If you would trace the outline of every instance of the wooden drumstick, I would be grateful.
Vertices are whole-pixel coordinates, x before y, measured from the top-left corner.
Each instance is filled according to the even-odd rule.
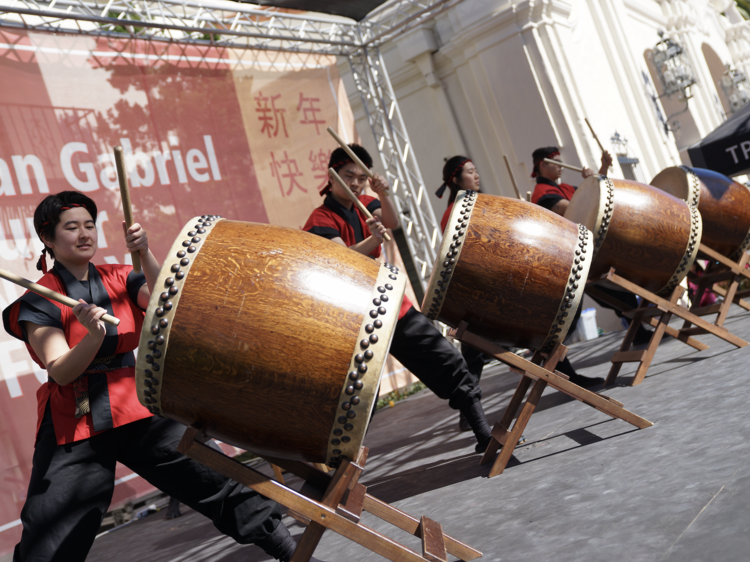
[[[121,145],[114,148],[115,159],[124,214],[127,229],[131,227],[134,222],[132,211],[130,195],[128,184],[128,180],[123,151]],[[134,273],[140,273],[142,272],[139,252],[131,252]]]
[[[583,168],[576,167],[568,164],[563,163],[559,161],[554,160],[545,158],[543,161],[547,163],[558,165],[564,168],[570,169],[574,171],[581,172],[583,171]]]
[[[354,163],[363,169],[368,178],[372,179],[374,176],[373,172],[366,166],[364,164],[348,145],[331,127],[327,127],[328,132],[346,152],[350,157]],[[390,196],[389,190],[385,189],[383,192],[386,196]]]
[[[593,137],[597,143],[601,151],[601,152],[605,152],[605,150],[589,121],[586,117],[584,119]]]
[[[337,173],[333,168],[329,168],[329,172],[335,180],[346,192],[352,201],[357,207],[368,219],[373,219],[372,215],[362,203],[354,194],[349,187]],[[383,238],[387,241],[391,241],[391,238],[387,232],[383,234]]]
[[[0,269],[0,277],[49,299],[70,307],[71,308],[77,306],[79,302],[69,297],[56,292],[48,288],[28,280],[3,269]],[[104,322],[114,326],[119,326],[120,320],[108,314],[104,314],[100,319]]]
[[[598,145],[602,153],[606,152],[603,146],[590,123],[587,118],[583,118],[588,126],[591,133]]]
[[[514,189],[518,199],[522,200],[519,190],[515,181],[515,179],[510,165],[508,159],[504,154],[503,157]]]

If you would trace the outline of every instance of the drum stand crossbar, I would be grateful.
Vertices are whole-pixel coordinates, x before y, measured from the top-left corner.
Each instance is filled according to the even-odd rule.
[[[447,562],[447,552],[466,562],[481,557],[482,553],[443,533],[440,524],[424,516],[419,520],[368,494],[366,488],[359,481],[367,455],[367,448],[363,447],[356,462],[344,460],[334,472],[325,473],[302,462],[263,457],[273,464],[295,474],[306,481],[302,489],[312,497],[304,495],[206,445],[208,439],[200,429],[188,426],[178,448],[180,452],[288,508],[295,517],[309,521],[290,562],[308,562],[326,529],[330,529],[380,555],[395,562]],[[359,523],[362,511],[366,511],[417,537],[422,538],[422,555]]]
[[[750,254],[743,252],[739,261],[735,262],[705,245],[700,244],[697,259],[705,259],[709,261],[706,271],[700,276],[692,272],[688,273],[688,278],[698,286],[690,311],[697,316],[703,316],[718,313],[714,326],[723,326],[732,304],[736,303],[746,310],[750,310],[750,303],[746,302],[743,298],[750,295],[750,290],[738,291],[740,282],[746,279],[750,281],[750,270],[745,268],[750,260]],[[701,307],[699,304],[706,291],[711,291],[723,298],[723,302]],[[702,327],[690,327],[691,322],[686,320],[680,332],[684,334],[702,334],[706,332]],[[729,281],[729,286],[725,289],[714,284]]]
[[[698,350],[707,350],[708,346],[692,338],[691,334],[702,333],[710,333],[738,347],[748,346],[748,342],[734,335],[723,327],[704,320],[693,311],[677,304],[685,291],[684,287],[678,285],[673,291],[669,298],[663,298],[617,275],[613,268],[599,279],[588,280],[586,291],[589,295],[614,306],[632,321],[619,350],[611,358],[612,365],[604,386],[614,385],[623,363],[639,363],[631,387],[642,382],[650,366],[659,344],[666,333]],[[634,310],[610,295],[597,291],[598,285],[614,286],[629,291],[642,298],[641,305]],[[641,322],[649,322],[655,329],[645,350],[630,350]],[[673,315],[695,325],[697,329],[684,329],[678,330],[667,326]]]
[[[546,386],[550,386],[614,418],[620,419],[640,429],[652,426],[651,422],[625,409],[621,403],[609,397],[591,392],[569,381],[567,376],[555,370],[557,364],[565,358],[568,348],[558,343],[548,355],[536,352],[531,361],[525,359],[468,331],[467,323],[463,322],[449,334],[456,339],[486,354],[494,357],[510,367],[512,371],[523,375],[513,396],[500,422],[496,423],[492,430],[492,438],[480,464],[486,464],[494,461],[488,477],[493,477],[502,473],[507,465],[524,430],[529,421]],[[526,401],[522,406],[523,400],[532,384],[534,383]],[[501,446],[501,453],[494,459]],[[518,413],[515,424],[511,424]]]

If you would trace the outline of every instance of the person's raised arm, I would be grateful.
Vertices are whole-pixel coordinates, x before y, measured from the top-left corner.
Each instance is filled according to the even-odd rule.
[[[373,215],[381,220],[383,225],[387,228],[393,229],[398,227],[399,223],[398,213],[391,197],[388,196],[389,185],[386,179],[382,176],[378,174],[374,174],[370,181],[370,187],[378,196],[381,204],[381,208],[374,211]]]
[[[146,279],[146,285],[142,286],[138,294],[137,303],[140,308],[144,310],[147,308],[151,293],[153,291],[161,266],[153,255],[148,246],[148,240],[146,231],[136,222],[130,228],[126,228],[125,221],[123,225],[128,252],[138,252],[141,259],[141,266]]]
[[[601,165],[599,170],[599,174],[606,176],[610,167],[611,167],[613,162],[613,158],[609,152],[605,150],[602,152],[601,161]]]
[[[68,345],[63,330],[49,326],[42,326],[27,321],[23,322],[29,343],[37,356],[45,366],[48,374],[56,383],[63,386],[72,382],[82,374],[94,359],[104,339],[106,332],[101,316],[105,314],[106,310],[93,304],[87,304],[81,299],[78,305],[73,308],[73,313],[81,324],[89,331],[80,342],[71,349]]]

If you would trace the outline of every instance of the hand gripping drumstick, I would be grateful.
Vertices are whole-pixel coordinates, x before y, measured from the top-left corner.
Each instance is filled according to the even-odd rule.
[[[48,288],[28,280],[5,270],[0,269],[0,277],[1,277],[18,285],[34,292],[42,296],[72,308],[81,303],[69,297],[56,292]],[[119,326],[120,320],[108,314],[104,314],[100,319],[104,322],[114,326]]]
[[[126,168],[124,160],[123,150],[121,146],[116,146],[114,149],[115,159],[125,220],[127,229],[131,227],[134,221],[133,218],[129,188]],[[131,252],[134,273],[140,273],[142,272],[139,252]]]
[[[585,121],[593,137],[597,143],[602,153],[606,151],[605,150],[602,144],[598,138],[598,137],[594,131],[593,128],[587,118],[584,118]]]
[[[368,219],[372,219],[374,217],[354,194],[349,187],[337,173],[333,168],[329,168],[329,171],[333,177],[346,192],[352,201],[357,207]],[[387,232],[383,234],[383,238],[387,241],[391,241],[391,238]]]
[[[514,189],[517,196],[519,200],[523,200],[518,189],[512,170],[507,157],[503,155],[504,160]]]
[[[356,164],[363,169],[368,178],[372,179],[374,176],[373,172],[366,166],[345,142],[331,127],[327,127],[328,132],[337,142],[341,146],[354,162]],[[383,193],[387,196],[391,195],[387,189]]]
[[[553,164],[558,165],[564,168],[570,169],[574,171],[581,172],[583,171],[583,168],[576,167],[568,164],[563,163],[559,161],[548,159],[547,158],[543,159],[544,162]]]

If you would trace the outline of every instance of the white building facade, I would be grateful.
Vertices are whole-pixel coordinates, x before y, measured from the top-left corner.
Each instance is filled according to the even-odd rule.
[[[727,66],[750,75],[750,25],[741,18],[732,0],[466,0],[383,48],[383,56],[437,217],[441,216],[447,204],[433,195],[440,184],[444,159],[459,153],[471,157],[479,169],[484,192],[507,196],[515,195],[503,157],[507,157],[522,197],[533,188],[531,152],[541,146],[558,145],[563,162],[598,169],[600,151],[585,122],[587,117],[605,148],[616,157],[610,175],[647,182],[663,168],[689,162],[685,149],[715,128],[730,114],[731,106],[719,83]],[[651,63],[651,52],[660,40],[659,30],[682,46],[697,82],[689,89],[688,107],[678,94],[660,97],[664,88]],[[348,65],[340,64],[358,127],[365,147],[376,153],[359,97],[351,82]],[[562,181],[576,185],[581,182],[579,174],[565,170]]]

